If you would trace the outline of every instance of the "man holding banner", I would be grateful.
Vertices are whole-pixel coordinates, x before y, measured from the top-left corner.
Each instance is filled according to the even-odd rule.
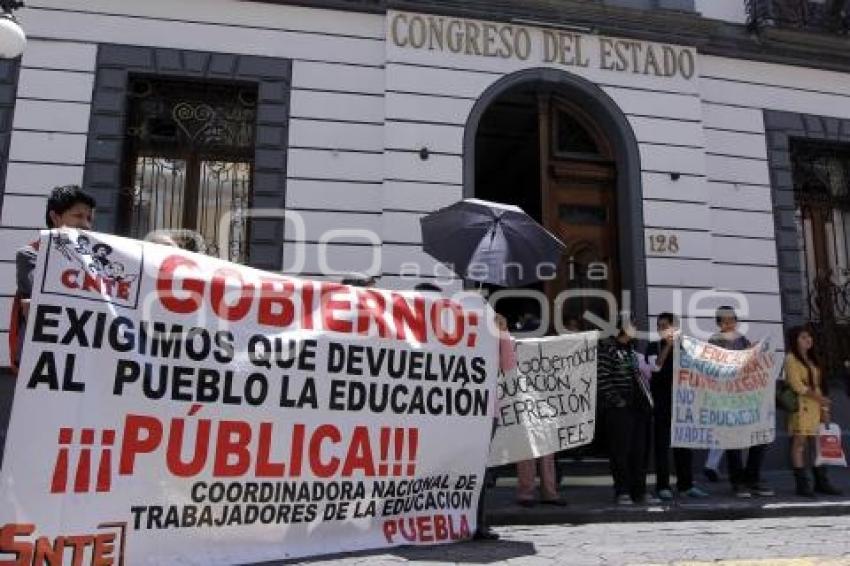
[[[756,444],[747,450],[731,451],[727,453],[727,461],[730,482],[734,493],[740,497],[747,497],[748,493],[763,497],[770,497],[775,495],[774,490],[761,482],[761,471],[767,444]],[[720,331],[712,336],[709,342],[717,346],[730,350],[745,350],[753,347],[746,336],[738,332],[738,319],[736,311],[731,306],[719,307],[716,313],[716,321]]]
[[[744,348],[732,349],[716,345],[721,337],[725,346],[744,346],[745,337],[738,335],[737,343],[730,343],[729,333],[725,337],[716,335],[709,344],[690,337],[683,337],[678,351],[674,384],[674,407],[672,427],[672,446],[684,448],[728,450],[730,478],[734,492],[739,497],[749,497],[751,492],[763,496],[773,495],[773,491],[760,483],[759,472],[765,448],[775,439],[775,359],[768,341]],[[726,307],[718,311],[718,318],[729,326],[728,317],[735,317],[734,310]],[[742,464],[743,453],[748,449],[746,469]]]
[[[16,251],[16,291],[12,306],[9,327],[9,348],[11,367],[11,375],[0,375],[0,466],[2,466],[6,435],[15,389],[15,379],[24,343],[24,332],[28,315],[33,285],[33,279],[40,241],[36,240]],[[76,185],[54,187],[48,196],[45,214],[45,220],[47,228],[61,229],[66,228],[90,229],[96,204],[94,198]]]
[[[673,394],[674,361],[678,338],[677,318],[672,313],[664,312],[657,317],[657,328],[659,340],[650,344],[646,352],[646,356],[652,370],[651,391],[654,403],[653,423],[656,482],[656,495],[663,501],[672,501],[673,495],[670,484],[671,429]],[[693,498],[704,498],[710,495],[694,484],[692,465],[692,450],[683,448],[673,448],[672,452],[676,476],[678,494]]]
[[[24,329],[28,312],[39,245],[38,239],[18,250],[16,254],[16,294],[13,304],[10,324],[9,343],[12,366],[13,370],[17,370],[23,345]],[[54,187],[47,200],[45,215],[47,229],[61,229],[68,228],[91,229],[95,204],[95,199],[76,185]]]

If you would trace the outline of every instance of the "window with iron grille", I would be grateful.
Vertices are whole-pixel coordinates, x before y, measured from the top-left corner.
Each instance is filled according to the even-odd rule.
[[[754,28],[769,26],[809,31],[847,34],[850,29],[850,0],[746,0],[746,4],[750,23]]]
[[[152,231],[165,230],[174,234],[181,245],[189,249],[243,263],[247,262],[249,226],[245,213],[251,203],[257,97],[256,86],[142,77],[131,77],[128,92],[129,100],[126,133],[125,188],[121,200],[121,225],[131,237],[143,238]]]
[[[791,146],[798,229],[801,241],[804,286],[809,318],[814,321],[827,320],[850,322],[850,239],[850,144],[835,144],[798,140],[792,140]]]

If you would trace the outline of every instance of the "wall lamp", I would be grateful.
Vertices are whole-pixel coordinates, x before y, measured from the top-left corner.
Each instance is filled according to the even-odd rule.
[[[26,45],[26,35],[13,14],[14,10],[18,9],[24,6],[24,2],[17,0],[0,0],[0,10],[2,10],[2,14],[0,14],[0,58],[7,59],[13,59],[19,57],[23,52]]]

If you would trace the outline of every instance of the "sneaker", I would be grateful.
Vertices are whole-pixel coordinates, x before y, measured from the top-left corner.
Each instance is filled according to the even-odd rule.
[[[711,482],[714,483],[718,482],[720,478],[717,471],[713,469],[709,468],[704,468],[703,471],[704,476]]]
[[[710,497],[710,493],[704,490],[697,486],[694,486],[684,492],[687,497],[697,499],[702,499]]]
[[[749,485],[749,490],[755,495],[761,497],[771,497],[775,496],[775,491],[767,485],[757,483]]]
[[[743,486],[733,486],[732,490],[735,497],[741,499],[746,499],[751,497],[751,494],[749,490]]]
[[[553,499],[547,499],[541,500],[540,504],[546,506],[566,507],[568,505],[565,499],[558,498]]]
[[[522,506],[520,507],[530,508],[534,507],[536,505],[536,501],[534,500],[528,500],[522,499],[524,500],[517,500],[517,505]]]
[[[627,494],[621,494],[615,497],[615,501],[617,505],[624,506],[630,506],[634,504],[631,497]]]
[[[673,500],[674,498],[672,491],[668,488],[664,488],[657,491],[657,496],[659,500],[667,502]]]

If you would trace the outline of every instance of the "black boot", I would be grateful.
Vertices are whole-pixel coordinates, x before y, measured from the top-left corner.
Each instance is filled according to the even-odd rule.
[[[843,494],[842,490],[837,488],[832,485],[828,477],[826,466],[821,466],[813,468],[814,478],[814,491],[821,494],[837,496]]]
[[[805,468],[795,468],[794,473],[796,484],[796,495],[810,498],[815,497],[815,495],[806,472]]]

